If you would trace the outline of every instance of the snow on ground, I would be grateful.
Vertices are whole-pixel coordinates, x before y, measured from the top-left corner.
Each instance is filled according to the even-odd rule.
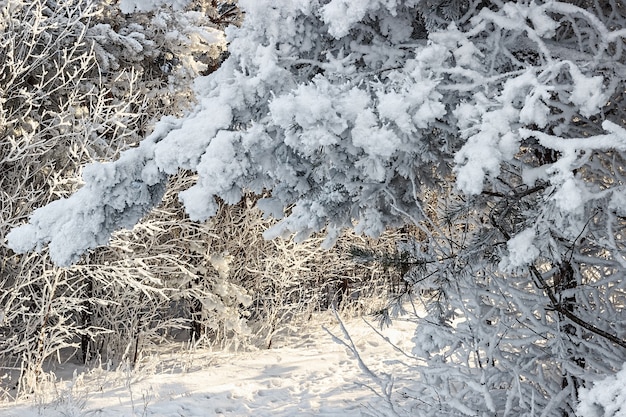
[[[65,375],[64,381],[55,382],[42,394],[30,400],[0,404],[0,415],[4,417],[28,417],[41,416],[60,417],[97,416],[101,417],[138,416],[179,416],[183,417],[234,416],[276,417],[289,416],[385,416],[389,414],[385,400],[373,391],[381,392],[375,381],[359,368],[354,355],[322,328],[322,324],[334,335],[345,340],[337,321],[328,314],[298,334],[274,340],[272,349],[236,353],[203,351],[169,352],[163,351],[144,361],[139,370],[126,372],[122,370],[108,371],[99,369],[72,376],[72,372],[81,370],[66,364],[56,369],[56,376]],[[351,319],[345,325],[366,366],[378,374],[388,372],[401,379],[403,370],[401,360],[406,359],[361,319]],[[381,331],[391,342],[410,351],[410,339],[414,330],[409,322],[395,321],[393,326]]]

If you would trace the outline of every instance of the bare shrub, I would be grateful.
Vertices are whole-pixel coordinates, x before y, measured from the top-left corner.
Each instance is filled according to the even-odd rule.
[[[266,218],[254,205],[259,196],[249,195],[236,205],[220,204],[220,210],[214,218],[202,223],[189,221],[176,197],[178,192],[193,183],[194,178],[183,172],[171,179],[163,204],[131,231],[117,233],[104,259],[112,262],[111,250],[136,261],[142,260],[176,307],[170,310],[170,320],[186,319],[187,335],[190,339],[220,346],[237,346],[251,342],[270,347],[275,332],[297,329],[298,322],[308,320],[313,312],[334,308],[355,314],[371,313],[384,306],[389,295],[398,292],[403,283],[400,272],[377,264],[363,264],[353,257],[354,248],[387,253],[395,250],[397,241],[407,235],[405,230],[388,231],[381,239],[371,239],[345,232],[331,250],[321,249],[323,238],[321,234],[297,244],[290,240],[265,240],[262,233],[276,222]]]

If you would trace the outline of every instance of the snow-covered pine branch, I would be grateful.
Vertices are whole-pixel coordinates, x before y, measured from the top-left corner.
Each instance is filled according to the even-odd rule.
[[[114,172],[119,179],[133,162],[139,167],[148,159],[155,175],[172,174],[181,168],[198,172],[198,183],[180,195],[192,219],[206,219],[216,212],[215,196],[230,202],[238,202],[243,190],[272,190],[272,198],[260,202],[260,207],[277,217],[289,206],[289,216],[266,234],[269,238],[296,232],[299,240],[327,226],[330,243],[341,228],[355,226],[358,231],[377,236],[386,226],[400,223],[403,213],[415,219],[424,218],[416,203],[421,186],[432,187],[448,180],[453,159],[459,189],[475,195],[500,174],[502,164],[518,158],[520,150],[528,147],[519,130],[532,125],[567,138],[572,129],[571,117],[597,115],[616,89],[622,63],[609,67],[620,34],[579,7],[554,1],[541,5],[514,3],[483,8],[461,29],[454,25],[431,32],[428,39],[422,39],[420,10],[414,1],[394,2],[371,1],[358,5],[337,0],[323,3],[311,2],[288,3],[240,2],[247,16],[242,27],[229,29],[230,57],[216,73],[197,80],[196,95],[200,103],[157,143],[146,157],[132,150],[122,161],[93,166],[88,170],[99,183],[88,200],[106,202],[101,193],[108,187],[116,187],[116,195],[134,195],[133,180],[122,186],[96,171]],[[66,256],[54,255],[59,264],[73,263],[80,252],[101,244],[115,227],[127,227],[133,222],[123,216],[106,220],[107,228],[71,225],[82,210],[78,195],[37,212],[31,225],[9,234],[10,245],[21,252],[63,238],[47,228],[67,231],[79,244]],[[585,26],[585,37],[574,44],[564,35],[572,24]],[[44,220],[63,205],[66,226]],[[579,60],[563,60],[563,48],[570,49]]]

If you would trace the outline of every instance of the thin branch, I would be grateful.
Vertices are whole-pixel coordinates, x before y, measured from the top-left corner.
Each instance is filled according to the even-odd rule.
[[[541,274],[534,265],[530,265],[529,269],[531,273],[541,286],[550,300],[552,308],[576,324],[595,334],[608,340],[626,349],[626,340],[620,338],[585,321],[567,309],[562,303],[558,301],[551,289],[546,282]]]
[[[363,361],[355,344],[336,310],[332,310],[338,322],[342,333],[345,338],[345,340],[338,337],[331,332],[326,327],[322,327],[331,337],[335,342],[348,348],[354,355],[361,370],[365,373],[381,387],[384,395],[382,395],[374,390],[374,392],[386,401],[395,416],[399,416],[391,400],[391,395],[393,387],[393,376],[384,373],[386,381],[385,381],[368,367]]]

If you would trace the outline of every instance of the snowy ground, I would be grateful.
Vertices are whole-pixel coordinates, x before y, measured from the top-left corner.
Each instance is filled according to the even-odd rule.
[[[61,416],[179,416],[183,417],[232,416],[278,417],[285,416],[386,416],[391,414],[385,399],[373,391],[381,392],[380,386],[357,363],[355,356],[346,347],[337,342],[323,329],[322,324],[335,335],[344,338],[336,320],[327,315],[298,334],[276,340],[272,349],[235,353],[202,351],[179,353],[162,352],[146,361],[141,369],[131,372],[97,370],[71,377],[76,368],[69,365],[57,369],[57,376],[65,375],[64,381],[53,383],[44,393],[26,401],[0,404],[0,415],[4,417]],[[346,326],[367,367],[379,375],[389,371],[402,382],[402,360],[406,359],[361,319],[347,321]],[[396,321],[394,325],[381,333],[395,344],[410,349],[411,323]]]

